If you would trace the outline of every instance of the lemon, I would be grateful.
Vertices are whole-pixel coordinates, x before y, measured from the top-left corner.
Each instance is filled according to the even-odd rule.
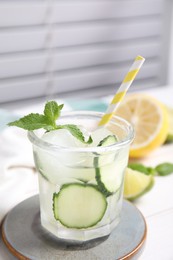
[[[173,142],[173,108],[169,107],[167,107],[168,115],[169,123],[168,134],[166,140],[167,143],[172,142]]]
[[[124,184],[124,198],[128,199],[129,200],[134,200],[145,194],[147,192],[153,187],[154,183],[154,177],[151,175],[147,175],[141,172],[135,170],[129,169],[131,168],[126,168]]]
[[[135,94],[130,94],[126,96],[124,100],[116,110],[116,115],[120,116],[124,118],[130,122],[134,126],[135,132],[135,137],[133,142],[130,148],[130,157],[142,157],[147,155],[153,150],[163,144],[166,139],[168,132],[168,114],[167,110],[163,104],[151,96],[141,93],[133,93]]]

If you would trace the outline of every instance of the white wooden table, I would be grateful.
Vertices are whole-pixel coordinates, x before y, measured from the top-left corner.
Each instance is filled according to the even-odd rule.
[[[173,174],[166,177],[155,177],[155,184],[152,190],[135,203],[136,205],[141,211],[145,217],[147,222],[148,230],[147,241],[145,249],[140,259],[141,260],[173,260]],[[157,151],[153,152],[151,156],[142,161],[147,165],[155,166],[157,164],[164,162],[169,162],[173,163],[173,144],[170,144],[158,149]],[[166,104],[173,107],[173,86],[168,87],[158,88],[144,91],[151,94]]]

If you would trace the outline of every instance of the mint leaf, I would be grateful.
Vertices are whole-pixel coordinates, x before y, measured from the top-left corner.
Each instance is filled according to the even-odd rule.
[[[131,163],[127,166],[130,168],[134,170],[138,171],[147,175],[153,174],[154,172],[153,171],[154,169],[150,167],[147,167],[139,163]]]
[[[61,111],[64,106],[64,104],[60,104],[62,105],[59,105],[59,108]]]
[[[44,110],[44,115],[45,115],[47,119],[54,128],[56,128],[56,121],[59,116],[60,116],[61,110],[63,107],[63,103],[62,105],[58,105],[55,101],[50,101],[46,103]]]
[[[43,128],[48,131],[56,129],[56,121],[57,119],[60,115],[61,110],[63,107],[63,103],[62,105],[58,105],[55,101],[50,101],[46,103],[44,110],[44,115],[36,113],[32,113],[17,120],[13,122],[8,123],[8,126],[16,126],[24,129],[29,131],[38,129]]]
[[[157,175],[157,172],[155,168],[150,167],[146,167],[148,171],[148,175]]]
[[[50,101],[46,103],[44,110],[44,114],[32,113],[28,115],[23,117],[18,120],[8,123],[8,126],[16,126],[30,131],[38,129],[43,128],[48,131],[49,131],[57,129],[66,129],[75,137],[82,142],[88,144],[92,143],[93,141],[91,137],[91,135],[87,141],[86,142],[84,136],[80,129],[75,125],[71,124],[63,125],[56,125],[56,121],[60,115],[62,109],[64,105],[63,104],[59,105],[54,101]]]
[[[48,122],[46,117],[37,113],[36,114],[32,113],[28,115],[23,117],[18,120],[8,123],[8,126],[16,126],[22,128],[26,130],[33,130],[43,128],[47,130],[51,128],[51,127]]]
[[[163,163],[156,166],[158,167],[155,168],[158,174],[158,175],[163,176],[169,175],[169,174],[173,173],[173,164],[171,163]]]
[[[81,131],[76,125],[72,124],[68,124],[66,125],[59,125],[58,124],[57,129],[66,129],[75,137],[82,142],[87,144],[91,144],[93,141],[91,137],[91,135],[87,141],[86,142],[83,134]]]
[[[168,144],[173,143],[173,134],[171,132],[169,135],[169,132],[167,136],[164,144]]]
[[[128,164],[128,167],[132,169],[143,173],[147,175],[153,175],[166,176],[172,173],[173,173],[173,164],[171,163],[166,163],[168,162],[157,165],[154,169],[153,167],[148,167],[143,165],[139,163],[132,163]]]

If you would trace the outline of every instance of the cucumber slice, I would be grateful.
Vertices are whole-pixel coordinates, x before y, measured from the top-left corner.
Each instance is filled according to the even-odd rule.
[[[100,142],[98,145],[99,146],[108,146],[112,145],[117,142],[117,137],[114,135],[109,135],[102,140]]]
[[[117,176],[116,177],[116,169],[114,164],[113,164],[99,168],[96,168],[96,180],[100,191],[107,197],[111,195],[117,191],[120,187],[121,183],[121,177]]]
[[[97,157],[94,159],[94,163],[96,170],[96,177],[95,177],[100,191],[107,197],[111,195],[118,190],[121,184],[121,178],[116,178],[119,177],[115,175],[116,171],[115,167],[115,163],[114,158],[115,160],[115,155],[114,153],[112,154],[108,154],[104,156]],[[116,136],[112,135],[109,135],[101,141],[100,142],[98,146],[108,146],[114,144],[117,140]],[[105,162],[105,159],[107,163],[103,163],[103,159]]]
[[[54,193],[53,198],[53,210],[55,219],[60,221],[60,223],[68,228],[75,228],[79,229],[92,227],[98,223],[103,217],[105,213],[107,207],[107,203],[106,199],[102,193],[98,190],[97,186],[89,184],[72,183],[68,184],[64,184],[59,192],[60,193]]]
[[[93,162],[96,163],[95,167],[101,167],[105,165],[107,165],[113,162],[115,158],[115,152],[106,152],[104,153],[99,155],[100,154],[95,154],[99,156],[98,157],[98,159]],[[117,141],[117,139],[115,135],[108,135],[108,136],[104,138],[104,139],[99,142],[98,146],[102,146],[107,147],[116,143]]]

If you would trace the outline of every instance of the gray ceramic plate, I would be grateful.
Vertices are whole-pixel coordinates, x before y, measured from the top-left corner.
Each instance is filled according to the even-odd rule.
[[[76,260],[105,260],[128,259],[138,259],[143,247],[146,237],[146,224],[142,215],[134,205],[126,201],[123,202],[122,217],[120,223],[110,236],[94,240],[91,242],[83,243],[77,246],[72,243],[66,243],[61,240],[59,240],[43,229],[40,223],[39,208],[39,199],[37,195],[22,202],[9,212],[3,223],[2,234],[3,239],[6,245],[13,255],[20,259],[45,260],[49,259],[54,260],[60,259],[67,260],[75,259]]]

